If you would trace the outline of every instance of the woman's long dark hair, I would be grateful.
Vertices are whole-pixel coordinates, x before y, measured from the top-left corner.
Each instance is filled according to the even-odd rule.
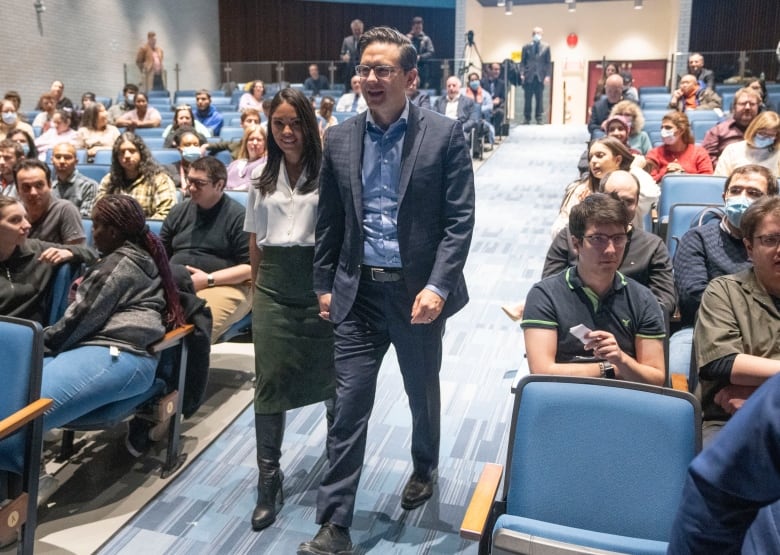
[[[139,174],[147,181],[151,182],[156,175],[164,171],[154,160],[148,148],[141,137],[131,132],[124,132],[117,139],[112,148],[112,153],[110,175],[108,190],[108,194],[119,193],[132,183],[126,176],[124,170],[119,161],[119,151],[123,142],[131,142],[138,150],[140,154],[141,160],[139,167]]]
[[[634,158],[634,156],[626,145],[614,137],[607,136],[596,139],[590,142],[588,149],[588,160],[590,163],[590,148],[595,144],[602,144],[611,152],[613,156],[621,156],[621,161],[619,165],[619,170],[629,171]],[[596,193],[599,189],[599,183],[600,179],[595,178],[589,168],[588,173],[588,177],[591,193]]]
[[[299,188],[302,194],[310,193],[318,188],[318,177],[322,156],[322,145],[315,113],[310,101],[303,93],[291,88],[284,88],[274,96],[269,110],[267,140],[267,154],[268,160],[259,179],[254,185],[263,196],[272,194],[275,190],[284,154],[276,142],[273,135],[273,117],[275,112],[282,103],[286,103],[292,106],[300,120],[303,136],[303,143],[302,160],[307,181]],[[291,187],[295,187],[296,183],[290,183]]]
[[[135,199],[127,195],[115,194],[109,194],[97,200],[93,209],[93,220],[114,227],[122,233],[125,240],[134,243],[147,251],[154,261],[158,269],[162,284],[166,301],[165,323],[169,327],[175,327],[185,324],[185,317],[179,298],[179,292],[173,279],[169,262],[166,252],[159,238],[147,226],[143,209]]]

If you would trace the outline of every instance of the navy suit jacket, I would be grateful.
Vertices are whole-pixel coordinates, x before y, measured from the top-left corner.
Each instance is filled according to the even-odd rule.
[[[457,119],[461,124],[463,132],[468,133],[478,124],[481,119],[481,113],[480,108],[472,99],[462,94],[458,97],[457,115]],[[435,111],[442,115],[446,113],[447,100],[447,95],[443,95],[436,100],[434,108]]]
[[[468,295],[463,272],[471,240],[474,222],[474,182],[470,154],[459,122],[409,104],[409,116],[402,152],[397,221],[399,247],[406,287],[412,299],[429,283],[449,293],[441,317],[451,316],[468,302]],[[335,323],[343,321],[351,309],[357,295],[363,257],[364,242],[362,205],[363,189],[361,173],[363,145],[367,112],[326,130],[321,173],[314,262],[314,289],[318,292],[331,291],[330,319]]]
[[[535,44],[532,42],[523,46],[522,51],[522,56],[520,64],[522,78],[524,83],[531,83],[535,77],[542,81],[551,74],[551,52],[548,44],[543,42],[539,42],[539,50],[538,54],[534,54]]]

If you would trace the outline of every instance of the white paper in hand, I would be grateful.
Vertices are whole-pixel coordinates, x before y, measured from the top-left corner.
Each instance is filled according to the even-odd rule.
[[[588,341],[585,336],[592,331],[586,326],[582,324],[577,324],[579,325],[574,326],[569,329],[570,333],[579,339],[584,345],[588,343]]]

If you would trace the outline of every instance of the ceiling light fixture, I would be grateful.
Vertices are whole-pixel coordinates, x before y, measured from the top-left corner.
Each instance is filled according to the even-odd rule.
[[[497,3],[497,7],[504,7],[505,5],[505,0],[498,0]]]
[[[573,0],[572,1],[568,3],[568,12],[576,12],[576,2],[577,1]]]

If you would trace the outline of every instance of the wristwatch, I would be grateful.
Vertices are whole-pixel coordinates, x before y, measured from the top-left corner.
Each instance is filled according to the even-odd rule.
[[[615,379],[614,367],[611,363],[604,361],[599,363],[600,371],[600,377],[610,379]]]
[[[207,286],[210,288],[215,286],[215,281],[213,275],[214,274],[207,274]]]

